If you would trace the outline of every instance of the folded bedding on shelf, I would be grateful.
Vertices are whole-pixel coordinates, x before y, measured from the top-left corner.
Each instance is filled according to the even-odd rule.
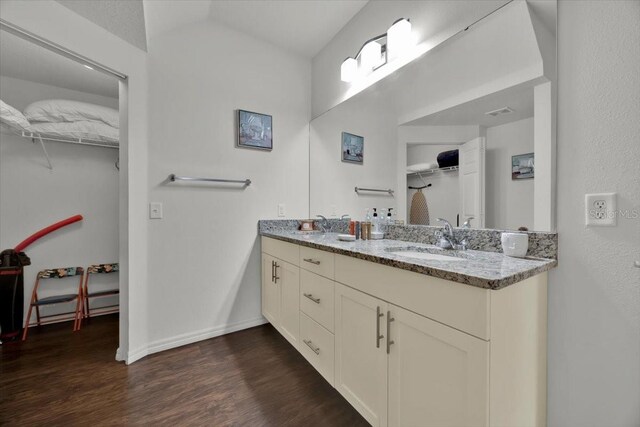
[[[407,166],[407,173],[411,173],[432,169],[437,169],[438,167],[438,163],[434,162],[429,162],[425,163],[421,163]]]
[[[30,123],[38,122],[55,123],[92,121],[102,123],[119,130],[119,112],[113,108],[77,101],[58,99],[37,101],[27,106],[23,114]]]
[[[77,121],[73,122],[46,123],[44,122],[36,123],[31,123],[29,131],[39,134],[53,137],[66,138],[80,138],[95,141],[117,143],[119,140],[119,130],[102,122],[90,121]]]
[[[0,100],[0,123],[8,127],[12,130],[22,131],[24,130],[26,131],[30,130],[30,124],[24,115],[20,111],[9,105]]]

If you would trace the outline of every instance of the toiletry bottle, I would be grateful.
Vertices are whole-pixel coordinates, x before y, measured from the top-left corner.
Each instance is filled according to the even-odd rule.
[[[372,231],[376,232],[379,231],[379,220],[377,210],[377,208],[373,208],[372,230]]]
[[[387,220],[387,224],[390,225],[392,225],[394,223],[392,217],[392,209],[394,208],[388,208]]]

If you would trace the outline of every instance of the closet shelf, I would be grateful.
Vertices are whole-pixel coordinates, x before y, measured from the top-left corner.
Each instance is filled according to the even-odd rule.
[[[422,170],[418,171],[411,172],[407,172],[407,175],[414,175],[429,174],[433,174],[437,172],[442,172],[455,171],[459,170],[459,166],[452,166],[450,167],[438,168]]]
[[[55,136],[50,136],[46,134],[35,133],[35,132],[22,131],[18,134],[23,137],[34,140],[37,139],[41,139],[46,141],[50,141],[61,142],[80,145],[96,146],[100,147],[118,149],[119,147],[119,142],[116,141],[112,142],[96,140],[88,138],[67,137]]]

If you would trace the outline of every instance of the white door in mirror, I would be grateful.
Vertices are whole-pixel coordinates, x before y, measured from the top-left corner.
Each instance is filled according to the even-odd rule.
[[[585,194],[585,225],[589,227],[592,226],[616,226],[617,222],[616,199],[616,193],[602,193],[598,194]]]

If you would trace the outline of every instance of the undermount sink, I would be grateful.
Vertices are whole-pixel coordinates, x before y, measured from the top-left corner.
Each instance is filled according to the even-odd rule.
[[[389,251],[390,254],[406,257],[419,259],[423,260],[444,261],[466,261],[466,259],[454,256],[444,255],[440,254],[436,254],[425,251],[421,251],[409,249],[405,250],[400,249],[396,250]]]

